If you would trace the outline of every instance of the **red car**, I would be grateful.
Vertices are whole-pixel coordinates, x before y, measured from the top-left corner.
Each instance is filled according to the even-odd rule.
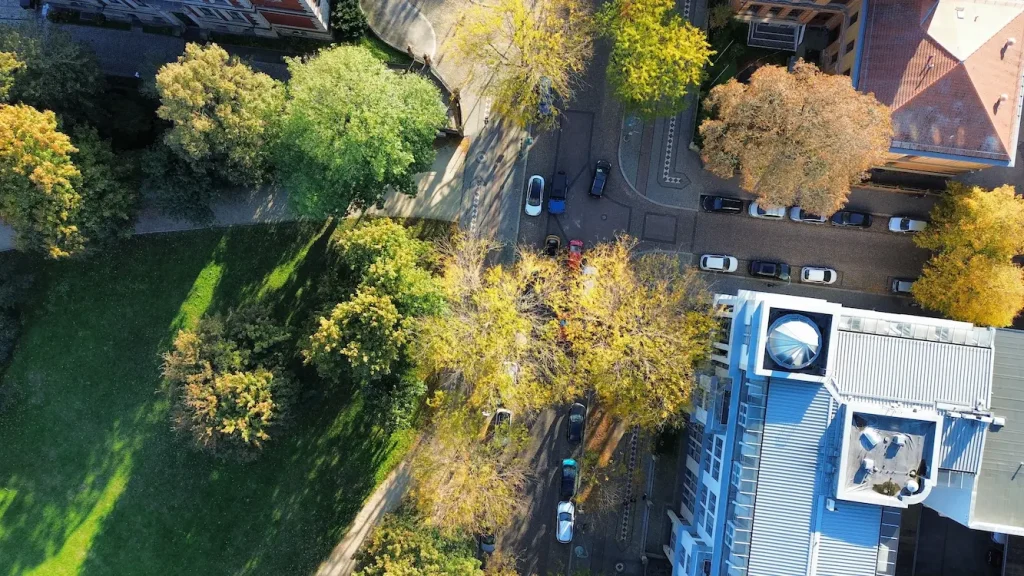
[[[568,262],[568,266],[572,269],[579,270],[582,262],[584,245],[583,241],[578,239],[574,239],[569,241]]]

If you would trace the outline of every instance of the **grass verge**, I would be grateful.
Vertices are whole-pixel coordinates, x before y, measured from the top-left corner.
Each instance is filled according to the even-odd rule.
[[[409,432],[385,437],[364,414],[359,395],[306,382],[291,423],[273,438],[259,461],[244,465],[222,462],[192,452],[171,431],[159,372],[160,356],[180,327],[193,325],[204,312],[224,311],[250,299],[269,300],[295,330],[306,321],[311,293],[322,270],[329,228],[318,224],[291,224],[198,231],[136,238],[88,261],[48,264],[43,268],[25,332],[0,385],[14,393],[0,420],[0,556],[0,574],[60,575],[141,574],[310,574],[329,553],[365,499],[402,457],[413,439]]]

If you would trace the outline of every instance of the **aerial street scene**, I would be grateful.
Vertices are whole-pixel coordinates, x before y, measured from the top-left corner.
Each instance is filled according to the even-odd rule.
[[[1024,0],[0,0],[0,576],[1024,576],[1024,157]]]

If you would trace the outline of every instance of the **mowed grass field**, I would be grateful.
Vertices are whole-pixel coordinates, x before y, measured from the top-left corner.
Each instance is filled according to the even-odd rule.
[[[136,238],[86,261],[41,264],[25,330],[0,384],[8,400],[0,416],[0,575],[163,575],[310,574],[325,559],[369,494],[402,457],[411,443],[412,433],[384,436],[362,411],[358,395],[338,389],[325,390],[315,382],[305,382],[287,428],[279,430],[257,462],[245,464],[219,461],[193,452],[172,432],[160,375],[161,356],[179,328],[193,325],[204,312],[223,312],[243,302],[260,299],[273,303],[278,314],[298,333],[308,318],[308,304],[324,265],[326,241],[331,230],[321,224],[293,224],[186,232]]]

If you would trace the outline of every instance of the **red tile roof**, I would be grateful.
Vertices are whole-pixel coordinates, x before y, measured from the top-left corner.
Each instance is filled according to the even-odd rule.
[[[894,131],[893,148],[919,150],[1009,162],[1014,159],[1020,116],[1021,83],[1024,72],[1024,3],[995,0],[875,0],[869,0],[857,89],[874,93],[877,99],[891,108]],[[954,53],[967,57],[962,62]],[[988,37],[982,43],[979,34]]]

